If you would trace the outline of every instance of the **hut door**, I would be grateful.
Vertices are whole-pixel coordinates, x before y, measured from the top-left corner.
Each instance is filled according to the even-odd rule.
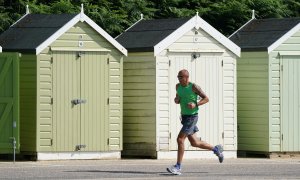
[[[53,141],[53,146],[56,151],[103,151],[107,150],[107,131],[108,127],[106,118],[108,113],[107,108],[108,85],[107,54],[102,54],[99,52],[67,52],[62,51],[53,53],[53,117],[54,123],[53,130],[55,135]]]
[[[300,123],[299,119],[300,119],[300,74],[299,70],[300,68],[300,56],[283,56],[281,64],[282,65],[281,72],[282,79],[281,84],[282,82],[281,91],[281,100],[282,106],[281,104],[282,116],[281,120],[282,126],[282,135],[281,139],[282,141],[281,145],[282,147],[282,151],[300,151],[300,136],[299,138]]]
[[[107,151],[108,149],[107,141],[108,137],[108,98],[108,89],[109,91],[108,82],[108,54],[99,52],[87,52],[81,56],[81,98],[87,102],[81,105],[81,119],[80,123],[81,131],[81,138],[80,140],[81,144],[87,146],[80,151]]]
[[[18,53],[0,53],[0,153],[13,153],[14,142],[15,140],[15,147],[18,152],[19,150],[19,91],[19,57]]]
[[[176,94],[175,86],[178,82],[177,77],[178,71],[182,69],[187,69],[190,73],[190,81],[198,84],[207,95],[210,99],[209,103],[199,108],[199,118],[197,126],[198,126],[199,130],[197,134],[198,137],[207,142],[214,145],[219,143],[223,144],[222,134],[224,129],[223,122],[223,77],[222,60],[221,56],[213,55],[208,54],[194,57],[190,54],[185,55],[187,56],[170,56],[170,99],[170,105],[171,141],[171,150],[177,150],[177,145],[176,141],[177,135],[182,127],[180,121],[180,106],[175,104],[173,100]],[[190,146],[190,142],[186,141],[186,149],[191,150],[200,150]]]

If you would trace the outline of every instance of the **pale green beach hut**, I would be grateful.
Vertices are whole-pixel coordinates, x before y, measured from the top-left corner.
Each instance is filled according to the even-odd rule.
[[[266,19],[257,19],[253,18],[229,37],[231,40],[241,47],[241,56],[238,60],[237,71],[238,127],[238,150],[250,152],[259,152],[267,154],[275,152],[300,152],[300,51],[300,18]]]
[[[6,31],[0,35],[0,44],[5,52],[13,51],[22,53],[20,60],[20,150],[22,154],[34,155],[38,160],[59,159],[87,159],[120,158],[123,141],[122,129],[123,119],[123,57],[127,55],[127,50],[122,46],[85,14],[82,7],[80,14],[30,14],[28,8],[26,14]]]

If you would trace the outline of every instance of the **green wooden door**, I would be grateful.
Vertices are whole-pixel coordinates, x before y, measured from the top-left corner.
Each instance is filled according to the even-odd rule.
[[[55,52],[53,56],[53,103],[54,107],[53,114],[54,123],[53,130],[55,135],[54,144],[56,151],[74,151],[78,150],[83,151],[104,151],[108,149],[107,143],[108,133],[108,109],[107,105],[108,89],[108,80],[107,55],[96,52],[86,52],[82,53],[76,52]]]
[[[86,147],[81,150],[83,151],[108,151],[108,137],[109,133],[108,116],[108,93],[109,89],[108,76],[108,65],[107,61],[108,55],[107,53],[95,52],[85,52],[81,57],[81,98],[87,102],[81,105],[81,125],[80,123],[81,131],[81,136],[80,143]]]
[[[0,153],[9,153],[13,152],[13,137],[16,141],[16,150],[19,151],[19,92],[19,60],[18,53],[0,53]]]
[[[282,62],[281,74],[282,78],[281,83],[282,81],[281,92],[281,100],[282,106],[281,104],[282,116],[281,120],[282,136],[282,151],[291,151],[300,152],[300,132],[299,134],[300,128],[300,56],[283,56],[281,64]]]

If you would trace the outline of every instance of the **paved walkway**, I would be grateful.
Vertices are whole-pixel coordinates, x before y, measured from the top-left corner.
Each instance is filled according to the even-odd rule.
[[[119,179],[139,179],[144,180],[148,179],[152,180],[169,179],[182,179],[186,180],[191,179],[266,179],[300,179],[300,159],[295,159],[291,158],[285,159],[274,159],[241,158],[237,159],[225,159],[224,163],[220,164],[217,159],[213,160],[208,160],[204,159],[200,160],[185,160],[183,164],[182,175],[178,176],[171,175],[165,171],[167,167],[175,163],[174,160],[147,160],[141,159],[135,160],[131,159],[119,160],[81,160],[59,161],[40,161],[36,162],[28,161],[18,162],[14,163],[0,160],[0,179],[108,179],[112,180]]]

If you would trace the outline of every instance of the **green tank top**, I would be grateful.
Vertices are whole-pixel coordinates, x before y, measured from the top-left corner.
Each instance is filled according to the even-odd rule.
[[[192,115],[197,113],[198,112],[197,99],[198,95],[195,93],[194,93],[192,89],[193,83],[189,83],[187,86],[183,86],[179,84],[178,88],[177,89],[177,93],[180,99],[181,113],[183,115]],[[188,107],[188,103],[189,103],[192,102],[196,104],[196,107],[193,109],[189,109]]]

